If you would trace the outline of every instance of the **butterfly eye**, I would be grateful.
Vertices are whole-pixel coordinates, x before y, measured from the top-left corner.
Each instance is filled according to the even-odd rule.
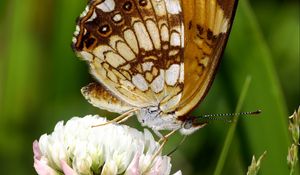
[[[105,37],[107,37],[111,32],[111,27],[107,24],[103,24],[105,25],[100,26],[98,30],[100,34],[101,35]]]
[[[123,8],[126,12],[130,12],[132,9],[133,5],[131,1],[128,1],[123,4]]]
[[[184,130],[185,129],[189,129],[193,127],[193,120],[189,119],[185,121],[183,125]]]
[[[144,7],[145,6],[147,5],[147,0],[139,0],[139,5]]]

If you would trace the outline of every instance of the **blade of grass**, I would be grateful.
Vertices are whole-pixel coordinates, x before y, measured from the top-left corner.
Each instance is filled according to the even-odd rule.
[[[3,80],[3,106],[1,121],[1,129],[5,128],[11,130],[13,124],[21,124],[25,119],[25,114],[30,107],[34,100],[32,95],[35,91],[37,68],[36,66],[38,58],[36,44],[30,30],[32,22],[32,16],[30,8],[34,6],[34,0],[29,1],[25,4],[21,4],[16,0],[10,2],[12,7],[14,7],[11,12],[10,20],[7,20],[8,24],[5,32],[7,35],[7,47],[4,54],[3,66],[5,73]],[[12,144],[9,140],[15,138],[9,135],[19,131],[15,130],[11,133],[2,137],[4,144],[11,144],[6,148],[13,149],[12,145],[20,148],[19,144]]]
[[[252,120],[242,121],[241,131],[238,135],[239,139],[243,141],[241,147],[245,162],[249,162],[252,154],[257,154],[267,150],[268,154],[260,171],[263,174],[288,174],[288,168],[285,163],[288,146],[290,142],[288,131],[287,114],[287,108],[280,85],[275,67],[272,59],[272,55],[266,43],[251,7],[247,0],[240,1],[236,19],[227,49],[227,54],[228,58],[224,62],[227,75],[230,75],[232,89],[234,94],[237,94],[242,83],[242,78],[250,74],[252,78],[252,82],[244,108],[252,110],[258,108],[262,110],[260,117]],[[284,58],[282,58],[282,64],[286,64]],[[286,82],[293,81],[292,79]]]
[[[28,152],[27,146],[29,141],[28,136],[31,131],[25,126],[26,122],[33,122],[28,119],[29,113],[37,103],[36,98],[38,97],[36,94],[38,74],[38,65],[39,59],[38,54],[39,46],[36,41],[35,35],[32,29],[34,27],[33,18],[34,14],[32,12],[37,6],[36,0],[29,0],[24,3],[19,0],[6,1],[8,9],[5,11],[5,15],[1,16],[4,20],[0,23],[4,25],[1,30],[2,40],[4,48],[0,56],[2,60],[1,73],[4,72],[2,77],[3,85],[1,84],[2,95],[0,131],[0,151],[1,173],[4,174],[24,174],[24,172],[31,164],[25,156],[24,152]],[[18,168],[14,167],[18,164]]]
[[[221,154],[218,160],[218,162],[216,168],[214,172],[214,175],[218,175],[222,174],[222,170],[224,166],[225,161],[229,150],[229,148],[232,142],[236,128],[236,127],[238,120],[238,116],[234,116],[233,122],[228,131],[225,141],[224,146],[221,152]],[[246,79],[242,89],[235,112],[237,113],[240,112],[241,109],[245,100],[251,81],[251,77],[249,75]]]
[[[77,1],[71,4],[69,0],[57,0],[53,1],[54,6],[52,20],[53,18],[53,26],[51,30],[53,34],[49,42],[50,48],[48,51],[52,58],[48,61],[54,66],[47,73],[48,82],[45,87],[48,91],[46,98],[46,103],[43,115],[50,120],[41,124],[46,128],[51,127],[59,120],[70,117],[75,114],[79,115],[83,109],[74,106],[81,102],[85,102],[80,93],[80,87],[83,86],[81,81],[82,81],[84,75],[88,75],[88,70],[83,70],[83,68],[87,67],[85,63],[80,61],[76,57],[72,50],[71,45],[73,34],[76,24],[76,19],[83,10],[86,4],[86,1]]]

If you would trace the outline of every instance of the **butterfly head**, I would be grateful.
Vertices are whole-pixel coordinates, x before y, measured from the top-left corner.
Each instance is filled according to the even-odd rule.
[[[159,107],[155,106],[151,106],[149,107],[141,108],[137,113],[137,117],[139,121],[143,126],[147,126],[157,131],[160,130],[176,130],[180,128],[181,126],[181,122],[176,120],[174,120],[175,114],[173,113],[166,113],[162,111],[161,110]]]
[[[189,117],[188,117],[183,121],[182,126],[179,131],[183,135],[189,135],[193,133],[199,129],[203,127],[208,123],[204,122],[199,122],[196,117],[191,116]]]
[[[137,115],[138,119],[143,126],[147,126],[157,131],[160,130],[179,130],[181,134],[185,135],[189,135],[193,133],[207,124],[206,122],[202,122],[197,119],[197,117],[188,117],[183,120],[180,120],[182,119],[176,117],[176,113],[174,112],[164,113],[166,112],[161,111],[159,107],[153,106],[151,107],[147,107],[140,109],[137,113]],[[174,118],[178,118],[175,121]]]

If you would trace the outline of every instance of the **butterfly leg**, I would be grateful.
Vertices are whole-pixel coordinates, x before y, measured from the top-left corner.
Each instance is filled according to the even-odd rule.
[[[158,141],[160,144],[160,145],[158,149],[152,157],[151,160],[151,164],[153,163],[155,159],[159,154],[162,150],[164,146],[168,140],[169,137],[174,134],[177,130],[172,130],[172,131],[165,135],[166,136],[160,137],[162,138]]]
[[[134,115],[134,113],[132,112],[130,113],[125,117],[122,119],[116,122],[119,124],[124,122]]]
[[[161,139],[157,142],[161,143],[166,142],[170,136],[174,134],[177,130],[176,128],[175,130],[173,130],[164,136],[160,138]]]
[[[136,110],[137,112],[137,109],[134,109],[130,110],[126,112],[112,120],[105,123],[100,124],[96,125],[91,126],[93,127],[97,127],[107,125],[113,123],[121,123],[125,121],[131,117]]]
[[[164,137],[158,130],[152,129],[152,130],[155,134],[157,136],[161,139],[161,138],[165,138]]]

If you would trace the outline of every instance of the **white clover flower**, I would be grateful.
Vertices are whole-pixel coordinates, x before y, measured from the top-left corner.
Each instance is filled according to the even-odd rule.
[[[158,155],[151,164],[151,160],[160,145],[154,139],[151,133],[147,129],[143,133],[127,126],[111,124],[98,127],[90,127],[96,124],[106,123],[106,119],[98,116],[92,116],[90,115],[83,118],[75,117],[69,120],[65,125],[61,121],[57,124],[53,132],[49,135],[45,134],[41,136],[39,140],[33,143],[34,159],[34,165],[36,172],[40,175],[54,175],[58,174],[73,175],[92,175],[94,174],[109,175],[123,174],[128,175],[138,175],[142,174],[153,175],[166,175],[170,174],[171,168],[170,157],[166,156]],[[181,175],[180,170],[175,175]]]

